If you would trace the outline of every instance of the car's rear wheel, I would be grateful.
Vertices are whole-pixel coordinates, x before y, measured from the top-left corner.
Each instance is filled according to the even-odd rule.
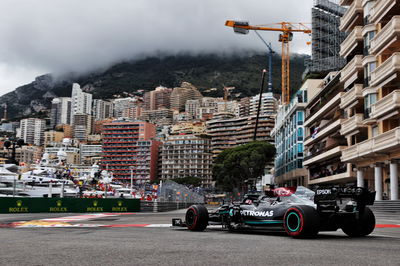
[[[298,206],[293,206],[287,210],[284,216],[284,229],[288,235],[297,238],[309,238],[314,237],[318,234],[319,228],[319,217],[317,211],[313,207],[305,205],[300,205]]]
[[[195,231],[203,231],[207,228],[209,216],[207,208],[202,205],[191,205],[186,212],[185,220],[187,228],[190,230]]]
[[[365,207],[364,211],[360,213],[359,219],[350,220],[342,225],[342,231],[346,234],[351,237],[359,237],[368,235],[372,233],[375,227],[375,217],[372,211],[367,207]]]

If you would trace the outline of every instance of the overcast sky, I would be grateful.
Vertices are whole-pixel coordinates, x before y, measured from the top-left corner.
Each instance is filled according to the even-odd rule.
[[[310,22],[312,0],[142,0],[0,0],[0,95],[13,90],[17,87],[30,82],[37,76],[46,73],[81,72],[88,71],[127,59],[133,59],[161,51],[175,53],[184,52],[228,52],[238,48],[265,49],[264,45],[252,31],[249,35],[238,35],[233,33],[232,29],[224,26],[225,20],[230,19],[247,20],[252,25],[269,24],[282,21],[299,22]],[[305,44],[309,38],[306,34],[296,33],[291,44],[292,51],[302,53],[310,53],[310,47]],[[279,33],[267,32],[260,32],[267,41],[271,42],[274,48],[279,52],[281,44],[277,41]]]

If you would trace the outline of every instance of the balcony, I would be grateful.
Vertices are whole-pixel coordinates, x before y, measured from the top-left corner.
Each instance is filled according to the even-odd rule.
[[[395,79],[396,79],[400,70],[400,52],[396,52],[378,67],[373,71],[371,73],[371,77],[370,86],[373,87],[377,87],[379,88],[384,86]]]
[[[340,100],[344,93],[342,92],[340,92],[315,113],[310,115],[306,120],[304,123],[305,128],[306,127],[310,125],[319,119],[331,109],[338,106],[340,102]]]
[[[351,89],[345,93],[341,99],[340,108],[343,109],[350,107],[354,104],[356,104],[358,100],[363,99],[363,95],[362,91],[363,89],[363,85],[361,84],[355,84],[355,86]]]
[[[339,26],[340,31],[344,31],[348,32],[352,31],[355,26],[361,26],[363,23],[363,13],[362,0],[354,0],[353,2],[342,17],[340,23],[340,28]]]
[[[397,0],[380,0],[375,2],[375,5],[371,8],[370,13],[370,22],[373,23],[378,23],[387,15],[397,6],[399,5],[399,1]]]
[[[362,62],[363,56],[361,55],[357,55],[342,69],[341,73],[340,82],[345,83],[344,87],[346,88],[352,83],[358,79],[359,73],[359,72],[363,71],[363,67]]]
[[[317,135],[316,133],[314,137],[309,137],[304,141],[304,145],[307,146],[322,139],[322,138],[326,136],[330,133],[332,132],[336,132],[344,121],[344,119],[339,119],[331,123],[329,123],[325,126],[319,129]]]
[[[364,116],[362,115],[364,114],[356,114],[350,118],[347,119],[342,125],[341,129],[340,134],[346,136],[352,135],[358,132],[360,128],[364,128],[366,127],[363,123]]]
[[[363,160],[366,157],[373,159],[375,157],[382,156],[381,152],[395,152],[395,149],[400,149],[400,127],[396,128],[381,134],[373,138],[354,145],[342,151],[342,161],[347,162],[355,162]]]
[[[317,155],[313,156],[307,156],[303,162],[303,166],[305,166],[317,163],[334,157],[337,156],[341,155],[342,151],[348,146],[337,146],[333,148],[325,151]]]
[[[391,116],[399,113],[400,103],[400,90],[395,90],[381,99],[371,106],[371,110],[370,117],[374,119],[382,118],[384,115],[386,119],[387,118]]]
[[[397,48],[397,50],[399,46],[400,28],[400,16],[394,16],[387,25],[385,25],[381,31],[371,40],[370,52],[374,54],[379,55],[386,51],[391,52]]]
[[[341,44],[340,47],[340,56],[345,57],[349,56],[359,45],[363,40],[362,29],[364,29],[360,26],[356,26],[354,29]]]
[[[329,176],[319,178],[315,179],[311,179],[308,184],[311,185],[329,183],[334,183],[336,184],[346,182],[353,181],[356,175],[355,174],[352,170],[351,164],[347,164],[345,172],[336,174]]]

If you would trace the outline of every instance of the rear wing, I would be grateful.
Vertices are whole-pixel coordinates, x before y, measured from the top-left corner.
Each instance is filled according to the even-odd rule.
[[[344,199],[350,199],[356,202],[359,207],[369,205],[373,205],[375,198],[376,192],[372,192],[365,188],[359,187],[323,187],[325,188],[320,187],[315,190],[314,201],[317,206],[324,205],[335,202],[338,200],[342,201]]]

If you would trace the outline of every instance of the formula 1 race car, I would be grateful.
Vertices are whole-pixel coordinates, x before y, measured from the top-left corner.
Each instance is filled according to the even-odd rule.
[[[301,238],[315,237],[321,231],[335,231],[340,228],[349,236],[356,237],[369,235],[375,229],[375,216],[366,205],[373,205],[376,192],[371,192],[364,188],[358,187],[341,187],[319,188],[314,192],[304,187],[283,187],[270,190],[264,195],[246,195],[242,202],[223,205],[213,212],[209,212],[204,205],[191,205],[186,212],[184,223],[181,219],[172,219],[173,226],[184,226],[193,231],[204,231],[208,225],[218,224],[230,231],[234,231],[250,229],[255,230],[259,229],[266,230],[284,230],[289,236]],[[311,200],[307,195],[311,195],[315,200]]]

